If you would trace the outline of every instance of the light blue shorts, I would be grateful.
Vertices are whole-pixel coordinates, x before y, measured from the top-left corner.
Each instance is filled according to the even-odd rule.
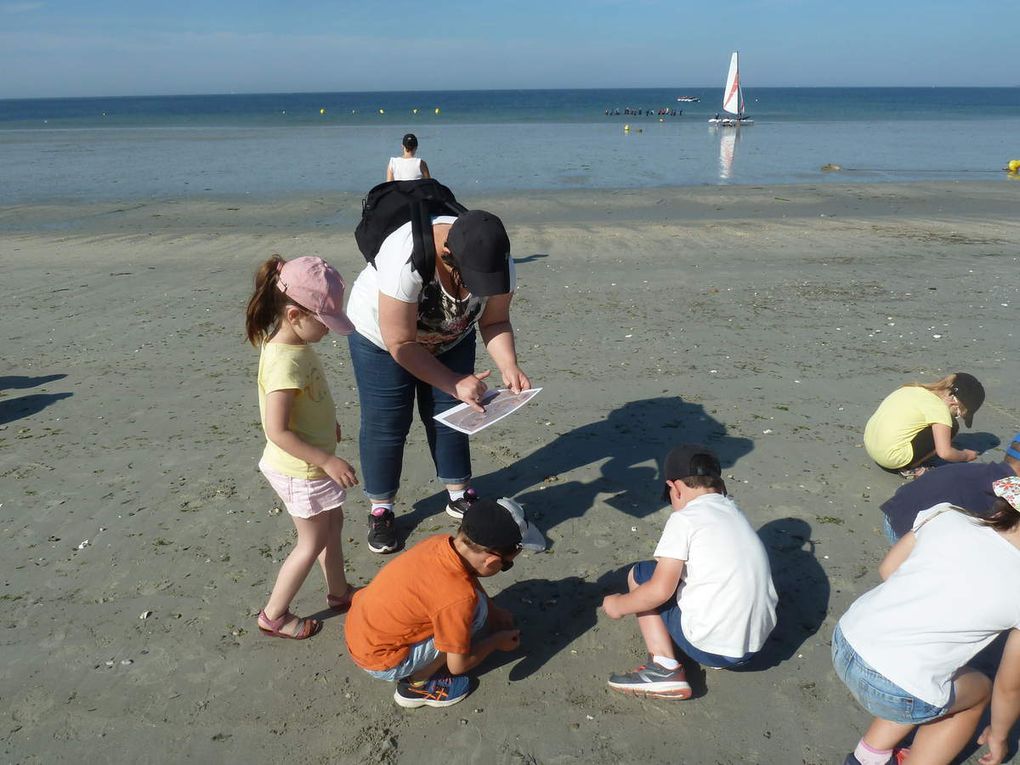
[[[899,724],[916,725],[930,722],[945,716],[953,704],[955,693],[951,692],[948,703],[941,707],[932,705],[912,695],[895,684],[867,664],[848,643],[837,624],[832,640],[832,656],[835,671],[862,707],[876,717]]]
[[[436,648],[433,636],[412,645],[406,659],[394,668],[383,670],[365,670],[373,677],[390,682],[394,682],[412,675],[426,667],[438,658],[439,652]],[[472,636],[476,635],[484,629],[488,618],[488,600],[484,594],[479,593],[478,603],[474,612],[471,628]]]

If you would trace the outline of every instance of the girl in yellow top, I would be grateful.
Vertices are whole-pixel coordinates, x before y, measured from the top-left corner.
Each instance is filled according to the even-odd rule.
[[[260,266],[246,312],[246,331],[249,342],[261,348],[258,375],[258,390],[261,419],[267,442],[259,467],[286,506],[297,531],[297,543],[281,567],[268,602],[258,615],[258,627],[265,635],[302,640],[316,634],[323,626],[316,619],[298,617],[289,611],[291,602],[318,558],[326,581],[328,606],[341,613],[349,608],[354,589],[346,580],[341,538],[345,489],[358,484],[352,465],[334,455],[340,432],[333,401],[318,356],[310,346],[323,338],[331,330],[346,336],[355,330],[343,311],[344,281],[338,272],[319,257],[302,257],[288,262],[275,255]]]
[[[902,386],[884,399],[865,426],[864,443],[869,456],[885,469],[898,470],[905,477],[915,477],[927,469],[920,464],[935,454],[946,462],[963,462],[975,460],[978,455],[974,450],[953,448],[952,438],[958,431],[957,417],[963,418],[967,427],[971,427],[974,413],[979,409],[985,398],[984,388],[976,378],[966,373],[954,373],[932,384],[913,383]]]

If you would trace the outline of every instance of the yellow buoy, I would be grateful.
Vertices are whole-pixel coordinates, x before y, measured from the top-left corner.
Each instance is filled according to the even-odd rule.
[[[1015,173],[1020,172],[1020,160],[1015,159],[1008,162],[1007,168],[1008,172]]]
[[[440,114],[440,109],[441,108],[437,107],[433,110],[436,115]]]
[[[326,113],[326,109],[324,108],[320,108],[320,115],[324,115]]]
[[[629,124],[625,124],[623,130],[624,128],[624,132],[629,132],[630,130],[630,126]]]
[[[418,109],[417,108],[413,108],[412,111],[413,114],[417,114],[418,113]]]
[[[384,109],[380,108],[379,110],[379,114],[384,114]]]

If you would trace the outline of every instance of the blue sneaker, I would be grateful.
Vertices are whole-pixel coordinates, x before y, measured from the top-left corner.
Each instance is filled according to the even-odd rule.
[[[457,703],[465,698],[469,692],[470,683],[466,676],[436,675],[423,683],[418,684],[403,680],[398,681],[394,696],[395,702],[400,706],[406,708],[417,708],[422,706],[439,707],[446,707]]]

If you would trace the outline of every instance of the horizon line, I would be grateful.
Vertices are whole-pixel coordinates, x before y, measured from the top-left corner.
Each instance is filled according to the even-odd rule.
[[[679,92],[684,88],[670,85],[660,86],[522,88],[465,88],[408,90],[404,89],[348,90],[245,91],[173,93],[141,93],[94,95],[4,96],[0,96],[0,101],[66,100],[128,99],[133,98],[177,98],[192,97],[237,96],[351,95],[372,94],[423,93],[546,92],[581,91],[673,90]],[[863,89],[880,90],[903,89],[977,89],[988,90],[1020,88],[1020,84],[991,86],[983,85],[797,85],[743,86],[744,92],[775,89]],[[691,90],[722,90],[719,85],[686,86]]]

